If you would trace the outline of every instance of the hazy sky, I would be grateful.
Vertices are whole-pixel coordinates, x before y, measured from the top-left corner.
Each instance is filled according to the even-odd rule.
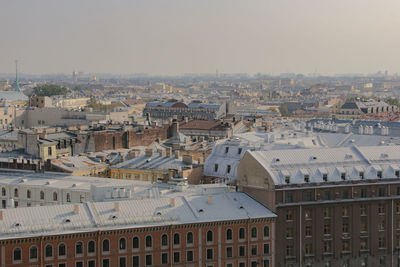
[[[275,74],[283,72],[310,73],[317,71],[324,74],[343,73],[368,73],[384,70],[391,72],[400,72],[400,0],[394,0],[123,0],[0,0],[0,72],[7,73],[13,72],[15,59],[19,59],[22,72],[35,74],[46,73],[70,73],[74,70],[89,72],[122,73],[178,74],[189,73],[214,73],[217,67],[221,73],[234,73],[238,72]]]

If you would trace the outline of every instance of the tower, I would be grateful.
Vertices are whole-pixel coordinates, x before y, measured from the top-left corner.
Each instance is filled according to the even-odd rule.
[[[14,91],[21,92],[21,90],[19,86],[18,71],[18,60],[15,60],[16,70],[15,86]]]

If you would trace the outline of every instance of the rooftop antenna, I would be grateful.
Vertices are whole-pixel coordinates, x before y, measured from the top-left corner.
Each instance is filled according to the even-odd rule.
[[[16,71],[15,86],[14,91],[21,92],[21,90],[19,86],[18,71],[18,60],[15,60]]]

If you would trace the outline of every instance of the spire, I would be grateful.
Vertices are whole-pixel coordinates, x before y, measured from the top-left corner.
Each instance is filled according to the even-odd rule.
[[[16,91],[20,92],[21,90],[19,86],[18,71],[18,60],[15,60],[16,70],[15,86],[14,91]]]

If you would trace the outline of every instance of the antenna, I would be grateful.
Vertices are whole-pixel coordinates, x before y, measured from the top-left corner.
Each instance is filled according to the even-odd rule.
[[[15,86],[14,90],[20,92],[21,90],[19,86],[18,71],[18,60],[15,60],[16,75],[15,82]]]

